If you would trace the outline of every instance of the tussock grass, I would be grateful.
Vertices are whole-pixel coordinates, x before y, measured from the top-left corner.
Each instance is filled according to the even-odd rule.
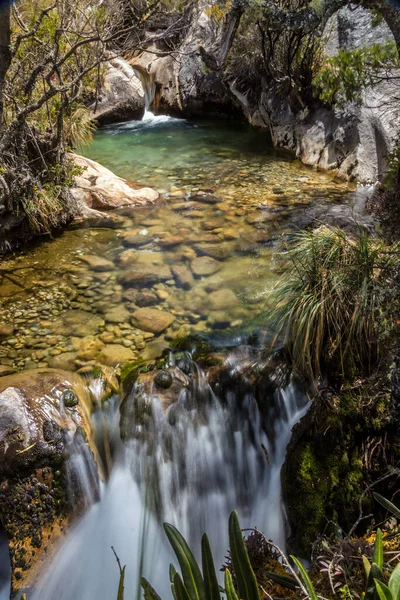
[[[387,324],[387,290],[390,286],[392,272],[399,260],[400,244],[387,248],[382,241],[371,238],[363,231],[354,240],[340,230],[322,226],[316,230],[296,233],[282,255],[285,262],[284,275],[271,292],[271,306],[270,321],[280,334],[284,333],[287,345],[293,359],[294,366],[301,375],[315,382],[326,370],[328,375],[351,379],[356,370],[369,371],[379,356],[383,331]]]

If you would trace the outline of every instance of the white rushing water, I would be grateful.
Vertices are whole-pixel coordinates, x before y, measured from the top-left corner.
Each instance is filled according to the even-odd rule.
[[[120,453],[107,484],[102,485],[101,497],[69,533],[32,600],[109,600],[116,597],[119,577],[118,566],[111,547],[115,549],[122,565],[126,565],[125,596],[129,600],[137,598],[140,563],[144,575],[149,579],[163,599],[171,598],[168,570],[169,562],[175,562],[160,523],[165,521],[177,525],[199,558],[201,534],[208,531],[217,567],[222,566],[228,547],[228,517],[233,508],[238,510],[243,528],[257,527],[283,547],[285,536],[284,514],[281,499],[280,472],[293,426],[308,409],[307,398],[292,384],[261,399],[262,406],[251,393],[227,392],[222,400],[218,398],[208,384],[202,371],[190,361],[196,383],[182,392],[180,398],[165,411],[156,396],[151,397],[152,417],[147,428],[132,422],[132,438]]]

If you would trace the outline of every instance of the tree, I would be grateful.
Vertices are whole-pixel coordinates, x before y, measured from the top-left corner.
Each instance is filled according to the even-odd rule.
[[[3,124],[3,91],[5,78],[10,62],[10,39],[11,35],[10,16],[11,11],[9,2],[6,2],[4,6],[0,8],[0,132]]]

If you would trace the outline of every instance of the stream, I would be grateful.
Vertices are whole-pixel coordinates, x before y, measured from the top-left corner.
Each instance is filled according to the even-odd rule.
[[[113,369],[141,358],[154,360],[184,336],[198,335],[222,350],[233,377],[249,360],[248,339],[255,334],[268,335],[264,326],[267,296],[278,275],[273,256],[285,235],[310,222],[324,208],[336,203],[353,203],[358,193],[346,184],[302,166],[288,154],[274,150],[265,135],[238,123],[194,122],[146,113],[144,120],[109,126],[97,132],[85,154],[123,177],[158,189],[164,199],[154,206],[119,210],[110,228],[69,228],[61,236],[4,261],[0,284],[3,322],[14,321],[15,329],[0,336],[0,373],[42,367],[74,371],[89,376],[99,363]],[[177,526],[199,557],[201,534],[208,531],[217,568],[223,565],[228,547],[228,519],[230,511],[237,508],[243,527],[257,527],[283,547],[286,539],[284,508],[281,502],[280,472],[293,425],[307,412],[308,398],[293,381],[258,398],[252,390],[243,394],[239,388],[221,396],[208,382],[207,376],[188,354],[185,365],[175,365],[184,375],[188,368],[195,384],[165,411],[158,400],[156,390],[150,395],[151,419],[145,436],[133,433],[124,445],[119,440],[119,397],[110,398],[104,411],[115,454],[109,479],[93,493],[93,474],[87,471],[80,446],[71,450],[70,467],[87,490],[87,512],[69,533],[32,597],[36,600],[110,600],[117,597],[119,571],[111,546],[126,567],[125,599],[137,598],[139,566],[164,600],[171,597],[167,566],[173,559],[160,524],[165,520]],[[160,310],[160,325],[151,331],[144,324],[147,310]],[[250,357],[255,365],[260,359],[256,353]]]

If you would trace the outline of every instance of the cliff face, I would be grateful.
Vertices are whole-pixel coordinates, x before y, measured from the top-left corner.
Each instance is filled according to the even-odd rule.
[[[235,87],[235,82],[225,80],[219,67],[213,68],[211,56],[220,56],[232,42],[234,31],[225,28],[210,17],[209,2],[204,1],[192,15],[192,21],[184,40],[173,56],[158,56],[148,51],[131,59],[130,63],[151,85],[150,108],[154,111],[186,116],[207,115],[244,118],[253,125],[269,131],[275,146],[293,151],[303,163],[326,170],[337,170],[339,177],[366,182],[374,182],[382,178],[386,168],[385,156],[394,146],[400,127],[400,106],[397,100],[400,93],[400,79],[382,82],[378,87],[365,91],[363,106],[349,105],[341,110],[331,110],[315,104],[299,109],[273,85],[264,84],[256,97],[250,100]],[[384,22],[374,27],[370,13],[362,8],[351,10],[345,8],[332,17],[325,30],[325,53],[332,57],[341,49],[350,49],[385,41],[391,38],[390,31]],[[247,58],[244,51],[243,62]]]

